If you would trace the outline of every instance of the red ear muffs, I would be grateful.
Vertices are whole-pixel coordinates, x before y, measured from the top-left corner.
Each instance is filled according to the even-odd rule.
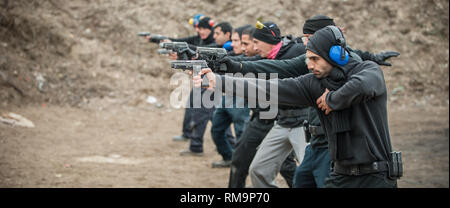
[[[209,24],[212,28],[214,25],[214,20],[209,20]]]

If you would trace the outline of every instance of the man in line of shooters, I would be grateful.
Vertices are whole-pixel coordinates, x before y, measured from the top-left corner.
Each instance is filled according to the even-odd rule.
[[[190,139],[190,146],[188,150],[184,150],[179,154],[184,155],[203,156],[203,136],[208,120],[212,120],[211,134],[216,144],[218,153],[222,155],[223,160],[212,163],[213,167],[228,167],[231,160],[232,148],[236,142],[232,135],[229,124],[234,123],[235,135],[239,137],[248,118],[250,111],[246,108],[235,108],[232,106],[225,107],[225,102],[216,110],[201,105],[200,108],[193,108],[193,92],[191,91],[189,100],[189,104],[185,110],[185,116],[183,124],[183,135],[174,137],[175,142]],[[157,35],[152,35],[148,33],[140,33],[145,36],[149,42],[160,42],[161,47],[160,52],[167,53],[171,51],[170,55],[171,59],[185,60],[189,60],[193,58],[206,60],[208,65],[215,64],[215,61],[228,55],[234,56],[240,55],[240,50],[235,50],[230,46],[232,45],[231,36],[233,29],[230,23],[226,22],[222,22],[215,25],[211,18],[197,15],[190,21],[198,33],[198,36],[193,36],[179,39],[169,38],[165,36]],[[243,102],[243,99],[233,101],[232,103]],[[210,42],[212,36],[215,43]],[[240,42],[240,38],[239,41],[234,43],[236,45]],[[184,40],[186,42],[174,42]],[[203,95],[205,90],[201,90]],[[220,68],[220,65],[214,68]]]

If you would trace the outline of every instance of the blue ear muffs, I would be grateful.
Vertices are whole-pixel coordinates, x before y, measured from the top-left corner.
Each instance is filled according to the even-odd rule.
[[[233,49],[232,45],[231,47],[232,42],[231,41],[227,41],[223,46],[223,48],[227,50],[228,51],[234,50]]]
[[[347,51],[346,50],[342,50],[342,46],[336,45],[335,45],[331,47],[329,54],[330,59],[340,66],[343,66],[347,64],[349,60],[349,55]],[[344,55],[342,54],[343,52],[344,54]]]
[[[330,48],[329,56],[332,61],[333,61],[340,66],[343,66],[347,64],[349,59],[349,55],[347,51],[346,50],[346,42],[344,37],[342,33],[338,27],[329,25],[331,26],[327,26],[327,28],[330,28],[335,38],[335,39],[339,45],[335,45]]]

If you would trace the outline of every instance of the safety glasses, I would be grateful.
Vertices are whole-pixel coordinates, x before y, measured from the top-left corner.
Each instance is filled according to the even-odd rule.
[[[268,27],[259,21],[257,21],[255,26],[256,28],[262,30],[260,29],[266,28],[271,32],[274,37],[276,37],[275,33],[273,31],[270,27]]]

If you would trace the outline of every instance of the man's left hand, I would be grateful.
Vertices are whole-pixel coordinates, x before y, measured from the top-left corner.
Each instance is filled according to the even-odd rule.
[[[326,102],[326,98],[328,93],[329,93],[329,91],[327,88],[324,93],[316,100],[316,104],[319,106],[317,107],[323,111],[325,111],[325,115],[328,115],[332,110],[328,105]]]
[[[392,57],[396,57],[400,55],[400,53],[393,51],[385,51],[387,52],[383,52],[376,54],[374,54],[375,58],[375,60],[374,60],[377,64],[387,66],[392,66],[392,64],[386,61],[388,59]]]

